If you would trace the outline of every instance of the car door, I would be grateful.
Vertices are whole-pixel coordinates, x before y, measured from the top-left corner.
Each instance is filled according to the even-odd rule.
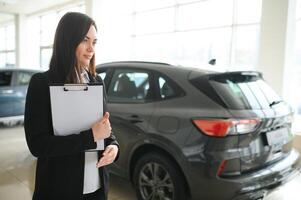
[[[12,116],[13,112],[13,102],[12,104],[14,89],[12,88],[13,76],[13,71],[3,70],[4,71],[0,71],[0,117],[8,117]]]
[[[126,68],[116,68],[110,75],[110,81],[107,76],[104,81],[107,85],[107,89],[108,109],[110,113],[110,120],[112,125],[113,131],[117,138],[122,152],[119,159],[112,168],[112,170],[118,170],[118,173],[126,173],[125,167],[127,164],[131,148],[142,138],[144,138],[148,131],[148,125],[154,110],[154,104],[152,100],[151,90],[152,86],[152,73],[146,70]]]
[[[184,105],[190,103],[181,99],[185,94],[184,90],[172,79],[168,77],[164,74],[157,72],[154,77],[155,92],[157,100],[155,104],[155,109],[151,119],[150,124],[149,131],[158,134],[163,140],[163,137],[175,144],[183,144],[186,139],[187,135],[185,134],[187,130],[182,127],[190,127],[190,118],[187,117],[188,110],[185,110]]]

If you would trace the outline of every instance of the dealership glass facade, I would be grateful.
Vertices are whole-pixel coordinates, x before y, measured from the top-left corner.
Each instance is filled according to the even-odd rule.
[[[179,64],[193,66],[201,66],[208,63],[209,60],[216,59],[216,68],[220,68],[226,70],[245,70],[254,69],[257,62],[257,56],[259,40],[259,31],[262,0],[210,0],[206,1],[172,0],[161,1],[135,0],[125,0],[123,4],[127,4],[118,8],[113,8],[114,12],[111,12],[114,4],[116,5],[117,0],[104,0],[97,19],[103,27],[101,41],[104,41],[99,49],[103,53],[97,58],[99,62],[128,59],[137,60],[146,60],[163,61]]]
[[[165,62],[187,66],[204,67],[219,70],[255,70],[258,62],[262,0],[151,0],[103,0],[98,2],[93,16],[98,26],[98,37],[96,63],[125,60],[141,60]],[[55,29],[61,16],[69,11],[77,11],[85,13],[86,9],[85,1],[77,1],[77,3],[55,8],[46,12],[26,15],[26,52],[26,67],[48,69],[50,59]],[[301,87],[301,0],[295,0],[296,13],[294,26],[293,51],[292,61],[287,68],[286,85],[290,87]],[[0,67],[7,67],[16,65],[15,29],[14,19],[4,22],[0,22]],[[294,108],[297,114],[301,117],[301,93],[285,92],[285,98]],[[209,66],[208,62],[212,59],[216,59],[216,66]]]
[[[9,22],[0,26],[0,67],[11,67],[15,66],[15,27],[13,22]]]
[[[71,11],[75,11],[85,13],[85,5],[82,3],[73,5],[59,9],[50,11],[46,13],[41,14],[28,17],[27,22],[27,36],[26,40],[27,42],[26,46],[31,48],[27,53],[27,57],[32,58],[27,60],[27,65],[30,66],[34,66],[34,67],[38,66],[43,69],[47,69],[49,67],[49,63],[52,53],[52,47],[54,38],[55,30],[59,20],[66,12]]]

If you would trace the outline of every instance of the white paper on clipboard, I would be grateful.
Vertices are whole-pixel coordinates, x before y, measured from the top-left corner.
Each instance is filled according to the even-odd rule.
[[[50,94],[51,106],[52,118],[54,134],[58,136],[64,136],[72,134],[79,134],[81,131],[90,129],[92,126],[92,124],[101,119],[103,115],[103,86],[100,84],[86,85],[88,84],[68,84],[60,86],[50,86]],[[104,140],[98,140],[97,143],[97,147],[95,150],[104,150]]]

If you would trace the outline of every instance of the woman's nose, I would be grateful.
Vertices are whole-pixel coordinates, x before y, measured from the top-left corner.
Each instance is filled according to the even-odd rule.
[[[94,44],[92,43],[88,45],[88,49],[86,49],[90,52],[94,52]]]

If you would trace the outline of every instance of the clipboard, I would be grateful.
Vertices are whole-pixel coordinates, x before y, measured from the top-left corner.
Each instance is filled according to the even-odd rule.
[[[49,86],[50,90],[50,96],[52,119],[54,135],[61,136],[66,136],[72,134],[78,134],[82,131],[90,129],[92,126],[92,124],[101,119],[103,115],[103,84],[76,84],[54,85]],[[97,143],[97,148],[92,150],[104,150],[104,140],[98,140]]]

